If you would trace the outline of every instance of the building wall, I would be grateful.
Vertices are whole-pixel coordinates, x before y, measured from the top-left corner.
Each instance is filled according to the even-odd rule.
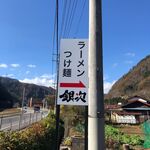
[[[111,116],[111,120],[116,123],[123,123],[136,124],[137,123],[136,119],[134,115],[118,115],[117,113],[113,113]]]

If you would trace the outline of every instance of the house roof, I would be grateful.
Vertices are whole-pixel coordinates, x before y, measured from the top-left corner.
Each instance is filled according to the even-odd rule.
[[[147,102],[149,101],[143,101],[145,100],[137,99],[139,100],[134,100],[130,101],[126,104],[121,107],[124,108],[132,104],[135,104],[135,108],[136,106],[136,104],[141,103],[141,105],[142,103],[144,107],[145,106],[150,107],[150,103]]]
[[[107,110],[108,109],[118,109],[122,107],[119,105],[105,105],[105,109]]]
[[[117,113],[115,114],[122,115],[141,115],[143,113],[141,112],[133,112],[135,111],[131,112],[123,111],[119,111],[114,113]]]
[[[136,111],[150,111],[150,103],[146,100],[145,100],[140,97],[135,97],[133,98],[134,97],[130,98],[133,100],[128,100],[128,103],[121,107],[125,110],[128,111],[133,111],[131,110]]]
[[[140,96],[136,95],[127,99],[128,103],[130,101],[139,100],[144,101],[148,101],[148,99],[146,99]]]
[[[139,110],[140,111],[141,110],[146,111],[150,111],[150,108],[125,108],[125,110]]]

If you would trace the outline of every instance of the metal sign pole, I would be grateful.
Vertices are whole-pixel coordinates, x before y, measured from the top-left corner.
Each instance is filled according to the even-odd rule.
[[[59,140],[59,128],[60,114],[60,105],[57,104],[58,94],[58,87],[59,73],[59,49],[58,51],[59,45],[58,47],[59,43],[59,35],[58,31],[59,21],[58,19],[59,15],[59,0],[56,0],[56,14],[57,18],[56,20],[57,24],[56,31],[57,32],[56,35],[56,41],[57,55],[57,85],[56,100],[56,145],[55,149],[58,150],[59,150],[60,143]]]
[[[56,105],[56,150],[59,150],[60,143],[59,140],[60,142],[59,137],[59,127],[60,113],[60,105]]]
[[[84,150],[88,150],[88,106],[85,106],[85,143]]]

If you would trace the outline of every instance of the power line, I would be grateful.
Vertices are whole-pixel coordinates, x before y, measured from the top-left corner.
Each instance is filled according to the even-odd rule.
[[[55,8],[55,11],[54,21],[53,32],[53,48],[52,46],[54,52],[55,45],[55,41],[56,37],[55,38],[56,34],[56,23],[57,19],[56,21],[57,17],[57,13]]]
[[[68,8],[66,8],[67,12],[66,20],[65,24],[65,28],[63,33],[63,37],[66,37],[67,30],[68,24],[69,21],[68,21],[70,17],[69,18],[70,12],[71,8],[72,10],[71,0],[69,0],[68,4]]]
[[[79,1],[77,0],[62,0],[62,13],[58,15],[60,16],[61,14],[61,22],[60,26],[59,30],[60,28],[60,33],[59,38],[66,37],[64,38],[68,37],[67,38],[71,35],[70,34],[72,27],[73,22],[76,14],[76,10],[79,3]],[[74,32],[76,36],[77,32],[78,33],[81,20],[83,16],[85,8],[86,2],[88,0],[84,0],[83,2],[82,0],[82,4],[80,3],[81,8],[82,6],[81,12],[82,13],[77,16],[80,16],[77,24],[76,31]]]
[[[83,16],[85,7],[87,0],[84,0],[82,9],[80,10],[82,10],[81,13],[80,17],[79,18],[76,30],[74,34],[77,35],[77,34],[79,30],[79,26],[81,22],[81,20]]]
[[[62,0],[65,2],[63,3],[64,5],[63,4],[62,17],[61,21],[62,20],[61,22],[61,25],[60,28],[61,26],[60,31],[60,39],[62,37],[64,26],[65,21],[66,17],[67,3],[68,5],[67,0],[64,0],[66,1]]]
[[[55,44],[56,40],[55,42],[56,38],[56,14],[57,16],[56,11],[57,10],[55,9],[54,17],[54,21],[53,30],[52,43],[52,73],[53,75],[55,71],[54,68],[54,63],[55,57],[54,59],[55,53],[54,55],[55,51]],[[53,79],[55,83],[56,78],[55,80],[55,75],[53,78]],[[56,3],[55,2],[55,7],[56,8]],[[55,86],[54,87],[55,89]]]
[[[61,18],[61,23],[59,23],[60,27],[59,29],[58,27],[58,31],[56,31],[57,29],[57,8],[55,10],[54,22],[53,31],[53,36],[52,40],[53,40],[52,48],[53,53],[52,54],[52,74],[54,74],[54,72],[57,72],[57,64],[59,52],[57,54],[57,50],[59,49],[59,45],[58,48],[58,49],[57,49],[55,44],[60,42],[60,38],[65,37],[69,37],[70,35],[71,30],[75,15],[76,15],[76,10],[79,3],[79,1],[77,0],[72,0],[74,1],[68,0],[61,0],[62,3],[61,4],[62,8],[58,8],[62,10],[58,12],[59,18]],[[77,35],[81,21],[82,18],[84,13],[86,2],[88,0],[84,0],[83,2],[82,0],[82,6],[80,2],[80,4],[82,8],[81,10],[81,14],[78,15],[80,16],[79,18],[74,35]],[[56,37],[56,32],[58,32],[58,37]],[[55,2],[55,7],[57,7],[56,5],[56,3]],[[55,65],[55,70],[54,68]],[[56,77],[55,80],[56,82]]]
[[[70,30],[72,25],[72,23],[74,19],[75,12],[77,4],[77,1],[79,0],[74,0],[73,5],[73,7],[70,15],[70,19],[68,25],[69,23],[68,28],[68,32],[67,37],[69,37]]]

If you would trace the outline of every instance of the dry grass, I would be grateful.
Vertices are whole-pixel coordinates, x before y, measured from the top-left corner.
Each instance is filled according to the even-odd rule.
[[[121,126],[120,129],[123,133],[131,135],[132,134],[139,135],[142,136],[140,135],[144,136],[143,130],[142,129],[140,125],[123,125],[125,126]]]

